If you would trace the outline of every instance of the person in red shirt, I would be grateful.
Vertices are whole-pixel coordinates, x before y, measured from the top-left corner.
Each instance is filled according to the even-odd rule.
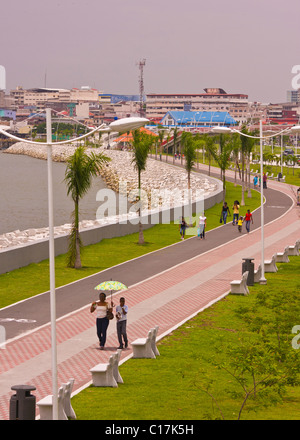
[[[248,209],[246,214],[244,218],[246,229],[249,234],[250,230],[250,223],[251,221],[253,225],[253,219],[252,214],[249,209]]]

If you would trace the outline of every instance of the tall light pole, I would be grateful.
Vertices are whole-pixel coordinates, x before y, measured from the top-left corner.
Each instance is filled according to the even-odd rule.
[[[265,279],[264,262],[264,207],[263,186],[263,137],[262,120],[260,120],[260,176],[261,208],[261,274],[260,281],[259,279],[260,284],[266,284],[267,282],[266,277]]]
[[[149,122],[147,118],[130,117],[117,120],[111,123],[108,127],[104,124],[77,138],[70,140],[52,143],[51,109],[46,109],[47,157],[48,191],[48,211],[49,233],[49,260],[50,282],[50,307],[51,329],[51,357],[52,379],[52,402],[53,412],[52,416],[53,420],[58,420],[58,397],[57,374],[57,352],[56,329],[56,314],[55,281],[55,256],[54,233],[54,222],[53,185],[52,158],[52,145],[61,145],[79,141],[89,136],[97,131],[107,131],[124,132],[139,128]],[[41,146],[42,143],[20,138],[7,132],[0,128],[0,132],[6,136],[18,141]]]
[[[50,281],[50,307],[51,329],[51,348],[52,354],[51,358],[52,374],[52,390],[53,420],[58,420],[58,400],[54,396],[58,396],[57,373],[57,355],[56,332],[56,306],[55,283],[55,260],[54,237],[54,214],[53,191],[53,181],[52,158],[52,132],[51,113],[51,109],[47,108],[46,111],[46,123],[47,145],[47,166],[48,188],[48,213],[49,235],[49,259]]]

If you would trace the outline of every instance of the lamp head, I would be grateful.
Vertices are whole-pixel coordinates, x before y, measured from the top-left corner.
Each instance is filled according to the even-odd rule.
[[[232,129],[228,127],[221,126],[217,126],[212,128],[212,132],[222,134],[228,134],[232,133]]]
[[[135,117],[127,117],[129,118],[124,118],[116,120],[109,124],[109,128],[113,131],[120,132],[124,132],[137,129],[141,127],[146,124],[149,120],[145,118]]]

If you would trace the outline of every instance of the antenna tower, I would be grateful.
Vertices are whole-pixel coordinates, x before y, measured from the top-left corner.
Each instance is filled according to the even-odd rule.
[[[139,112],[141,117],[145,116],[144,115],[143,103],[144,101],[144,86],[143,71],[146,61],[146,59],[142,59],[138,64],[140,72],[139,81],[140,100],[140,108]]]

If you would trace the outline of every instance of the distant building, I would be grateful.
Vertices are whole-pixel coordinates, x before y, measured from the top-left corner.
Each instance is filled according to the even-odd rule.
[[[298,103],[300,103],[300,89],[296,89],[298,90],[291,90],[287,91],[287,102]]]
[[[99,96],[100,102],[110,103],[114,104],[122,101],[125,102],[130,101],[134,101],[139,102],[139,95],[120,95],[122,94],[101,93]]]
[[[249,112],[248,99],[248,95],[244,94],[228,94],[223,89],[217,88],[204,88],[205,93],[195,94],[163,94],[151,93],[146,95],[146,117],[153,122],[159,122],[167,112],[180,111],[189,111],[228,112],[239,122],[244,122],[247,120]]]
[[[45,103],[68,103],[72,102],[76,103],[83,102],[99,102],[99,91],[88,87],[74,88],[70,90],[66,89],[46,88],[40,88],[24,89],[20,86],[13,90],[11,90],[10,94],[13,98],[16,106],[38,106],[40,109],[45,108]]]
[[[274,124],[295,125],[299,124],[299,113],[300,109],[296,103],[287,102],[289,103],[285,103],[269,104],[267,109],[266,120]]]
[[[6,109],[1,109],[0,107],[0,119],[4,119],[6,120],[10,119],[15,120],[16,118],[16,112],[12,110]]]

